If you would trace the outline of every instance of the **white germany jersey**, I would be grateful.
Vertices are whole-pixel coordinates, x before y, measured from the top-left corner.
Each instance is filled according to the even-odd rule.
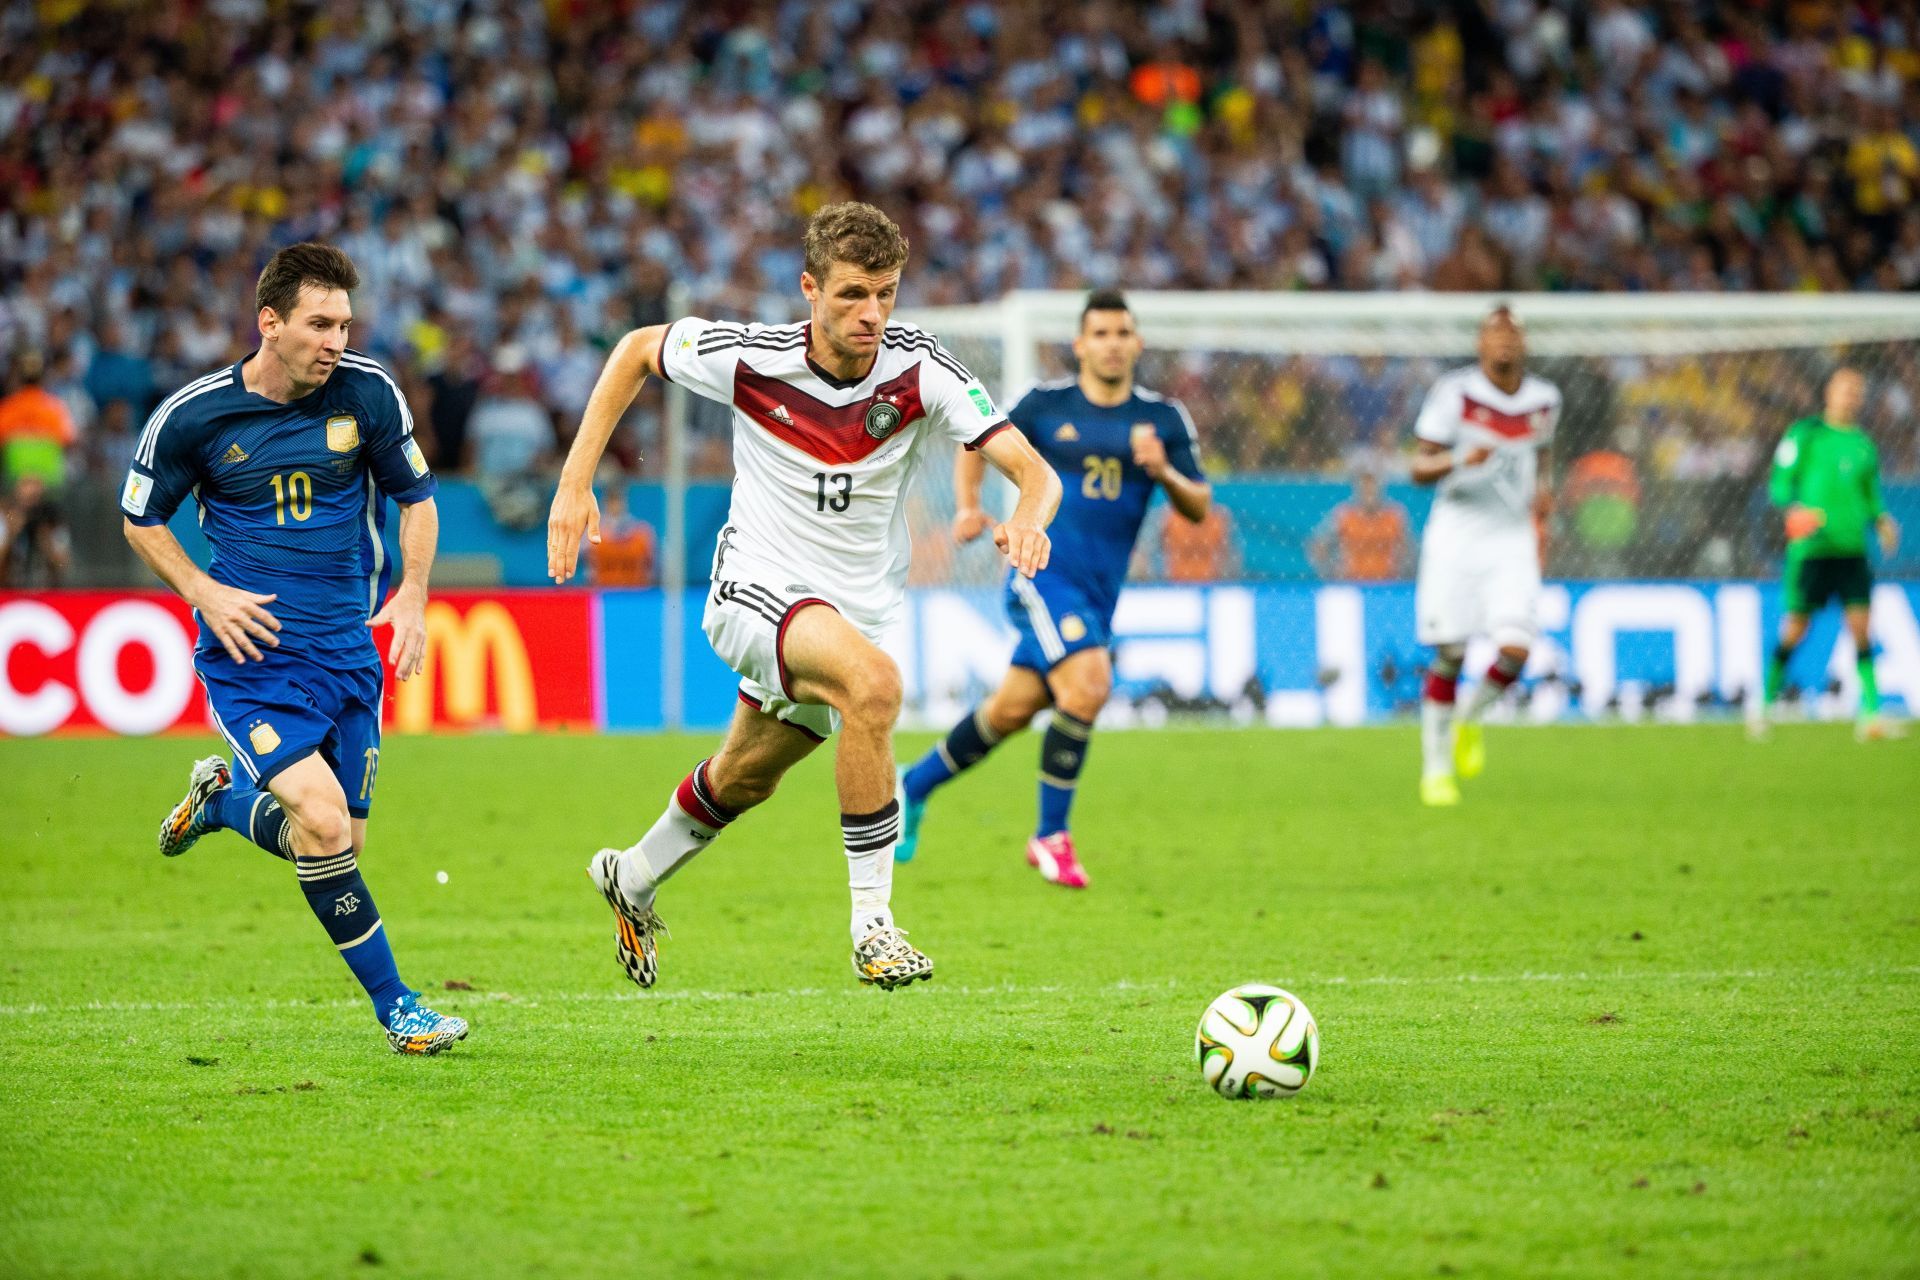
[[[1537,474],[1537,452],[1551,443],[1561,410],[1561,392],[1552,382],[1527,374],[1514,394],[1506,394],[1476,365],[1449,371],[1436,380],[1421,409],[1414,431],[1418,439],[1454,449],[1456,457],[1480,445],[1493,449],[1492,457],[1478,466],[1457,467],[1439,482],[1429,526],[1450,524],[1501,531],[1530,526]]]
[[[874,365],[865,377],[852,383],[833,378],[808,358],[809,325],[728,324],[689,317],[672,322],[659,359],[664,377],[732,408],[735,479],[728,521],[716,553],[715,577],[760,580],[789,595],[817,595],[831,602],[863,630],[891,624],[903,598],[911,546],[903,501],[913,449],[929,433],[975,449],[1008,424],[978,380],[928,333],[897,321],[886,327]]]

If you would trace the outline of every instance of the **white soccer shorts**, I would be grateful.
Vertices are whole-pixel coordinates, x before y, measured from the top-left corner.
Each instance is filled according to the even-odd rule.
[[[1542,585],[1536,535],[1530,526],[1501,530],[1430,527],[1423,538],[1416,589],[1417,639],[1427,646],[1462,644],[1475,635],[1487,635],[1502,647],[1530,647],[1537,634],[1536,609]]]
[[[729,579],[712,583],[703,615],[703,629],[716,655],[741,677],[739,700],[789,724],[817,741],[823,741],[839,727],[840,717],[834,709],[823,704],[799,702],[792,697],[782,649],[787,627],[802,606],[815,603],[833,605],[819,596],[801,595],[753,581]]]

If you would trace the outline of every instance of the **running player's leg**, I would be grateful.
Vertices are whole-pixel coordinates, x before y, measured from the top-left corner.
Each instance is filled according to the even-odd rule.
[[[1462,778],[1476,778],[1485,768],[1485,747],[1481,721],[1486,711],[1502,698],[1524,670],[1536,631],[1536,611],[1541,582],[1537,546],[1531,529],[1490,542],[1481,585],[1481,619],[1496,648],[1495,657],[1458,713],[1453,742],[1456,772]]]
[[[1866,558],[1861,556],[1840,561],[1836,566],[1837,591],[1844,609],[1845,622],[1855,646],[1859,695],[1856,732],[1862,740],[1900,736],[1899,727],[1882,720],[1871,627],[1872,572]]]
[[[616,914],[617,959],[631,981],[644,988],[652,986],[657,974],[656,934],[664,927],[653,907],[661,885],[699,853],[707,849],[736,817],[770,797],[787,770],[810,753],[824,739],[811,729],[775,718],[743,687],[733,721],[718,753],[700,762],[676,785],[662,813],[638,842],[623,850],[603,849],[592,859],[588,872]]]
[[[416,995],[399,976],[382,920],[358,866],[352,823],[343,786],[318,751],[312,751],[273,774],[265,783],[287,814],[296,876],[308,905],[367,994],[382,1025],[388,1027],[404,999]]]
[[[769,715],[742,697],[719,751],[699,763],[678,783],[659,818],[638,842],[617,854],[618,880],[629,902],[643,909],[651,906],[661,884],[714,841],[735,818],[770,797],[787,770],[811,753],[821,740],[807,730]]]
[[[1423,766],[1421,792],[1423,802],[1432,805],[1450,805],[1458,802],[1458,791],[1455,783],[1452,734],[1459,676],[1464,662],[1466,644],[1464,639],[1432,642],[1434,651],[1424,678],[1421,707],[1421,737]]]
[[[1097,718],[1111,693],[1113,673],[1109,651],[1103,644],[1076,650],[1054,666],[1047,679],[1056,704],[1041,746],[1038,785],[1038,822],[1028,846],[1028,861],[1050,882],[1069,887],[1085,887],[1090,879],[1079,862],[1069,829],[1071,807]]]
[[[898,669],[890,658],[828,604],[802,601],[788,611],[779,630],[778,647],[784,693],[797,704],[823,704],[837,711],[842,721],[835,768],[845,852],[848,861],[854,967],[862,982],[888,989],[932,976],[932,961],[905,942],[891,911],[893,852],[901,828],[892,750],[892,732],[903,696]]]
[[[917,848],[918,830],[925,806],[934,790],[983,759],[1001,741],[1022,729],[1052,701],[1040,668],[1023,664],[1023,653],[1018,650],[1000,685],[952,727],[945,738],[901,774],[902,834],[894,855],[898,861],[911,860]]]
[[[1856,668],[1859,684],[1858,719],[1863,724],[1872,720],[1879,715],[1880,704],[1871,631],[1869,606],[1865,604],[1848,604],[1845,608],[1845,621],[1856,650]]]
[[[899,828],[890,736],[902,702],[901,681],[894,662],[829,605],[801,604],[785,625],[780,643],[788,694],[795,702],[825,704],[840,713],[842,725],[836,750],[835,773],[849,860],[856,928],[876,917],[889,918],[892,848]]]
[[[287,715],[268,710],[285,701],[305,702],[285,683],[292,663],[271,653],[265,661],[240,668],[216,658],[206,661],[200,671],[215,722],[232,749],[232,766],[216,755],[197,761],[191,769],[187,793],[163,822],[159,837],[160,852],[170,857],[185,853],[201,836],[221,829],[232,830],[276,857],[291,861],[292,852],[286,817],[280,803],[258,783],[261,766],[253,752],[227,732],[229,722],[251,733],[256,714],[268,724],[287,722]],[[290,714],[305,715],[305,707]],[[268,729],[276,738],[280,730]]]
[[[303,685],[332,724],[316,750],[281,772],[264,775],[264,782],[285,812],[296,872],[306,898],[352,972],[366,990],[394,1051],[406,1054],[434,1054],[468,1036],[467,1022],[428,1008],[398,974],[388,930],[376,908],[359,866],[378,774],[382,674],[378,667],[303,673]]]
[[[1423,681],[1421,708],[1422,770],[1420,792],[1423,803],[1441,806],[1457,804],[1459,797],[1454,774],[1452,734],[1458,684],[1468,640],[1477,618],[1473,584],[1461,557],[1466,548],[1431,524],[1421,549],[1416,590],[1417,640],[1434,651]]]
[[[1784,689],[1786,676],[1793,655],[1805,637],[1812,614],[1824,604],[1829,585],[1821,580],[1820,561],[1797,553],[1789,547],[1783,568],[1782,591],[1783,620],[1765,670],[1762,703],[1763,716],[1774,707]]]

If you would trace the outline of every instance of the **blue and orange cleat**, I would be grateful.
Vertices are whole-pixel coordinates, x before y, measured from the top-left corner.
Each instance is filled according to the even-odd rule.
[[[196,761],[190,773],[189,789],[185,797],[174,807],[161,826],[158,838],[159,850],[164,857],[176,857],[187,852],[200,837],[207,833],[206,816],[207,805],[216,792],[230,786],[231,774],[227,761],[217,756]]]
[[[439,1053],[468,1036],[469,1026],[463,1018],[440,1014],[421,1003],[418,993],[410,993],[396,1000],[386,1020],[386,1038],[395,1053],[410,1055],[431,1055]]]

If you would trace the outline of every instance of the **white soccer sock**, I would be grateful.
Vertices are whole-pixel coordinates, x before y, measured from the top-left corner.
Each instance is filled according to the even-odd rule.
[[[636,907],[650,906],[660,884],[694,856],[706,848],[735,815],[717,805],[707,779],[708,761],[701,761],[679,785],[663,813],[638,843],[621,852],[617,861],[621,888]]]
[[[856,944],[876,927],[893,923],[890,902],[894,862],[893,852],[900,833],[900,813],[897,800],[890,800],[884,808],[871,814],[858,815],[842,814],[843,842],[849,865],[849,884],[851,899],[850,933]]]
[[[1424,772],[1426,776],[1447,775],[1453,773],[1452,746],[1450,735],[1454,710],[1453,703],[1424,698],[1421,705],[1422,739]]]
[[[664,812],[639,842],[621,852],[618,861],[620,886],[634,906],[643,908],[651,905],[659,886],[684,864],[707,847],[721,830],[708,825],[686,813],[675,801],[670,800]]]

